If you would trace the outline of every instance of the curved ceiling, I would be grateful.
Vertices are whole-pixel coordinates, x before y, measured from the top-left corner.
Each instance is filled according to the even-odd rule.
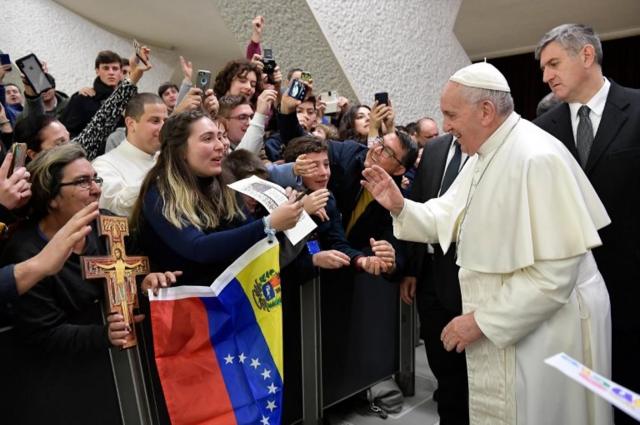
[[[464,0],[459,10],[454,31],[464,49],[472,60],[510,55],[532,51],[542,35],[556,25],[570,22],[587,23],[593,26],[603,39],[608,39],[640,34],[640,0],[635,0]],[[175,50],[215,69],[231,59],[243,54],[243,49],[236,36],[231,33],[217,9],[216,2],[209,0],[189,0],[178,3],[170,0],[111,0],[107,1],[89,0],[53,0],[65,7],[107,29],[126,37],[136,37],[151,45]]]
[[[213,70],[221,67],[226,61],[243,55],[242,48],[220,17],[212,0],[191,0],[179,2],[168,0],[163,1],[153,0],[111,0],[107,1],[87,0],[53,0],[61,5],[106,29],[124,37],[136,38],[143,43],[172,50],[189,57],[192,61],[209,65]]]
[[[507,0],[467,0],[462,3],[454,28],[454,32],[465,50],[472,60],[505,56],[533,51],[540,38],[549,30],[558,25],[565,23],[582,23],[591,25],[602,39],[611,39],[640,34],[640,1],[636,0]]]

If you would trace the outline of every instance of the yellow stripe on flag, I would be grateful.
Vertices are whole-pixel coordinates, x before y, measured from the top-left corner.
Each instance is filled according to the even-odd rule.
[[[243,289],[252,306],[257,322],[261,329],[282,380],[284,378],[283,371],[283,347],[282,314],[279,260],[279,243],[274,245],[256,258],[236,275],[237,280],[241,283]],[[270,286],[265,292],[265,285]]]

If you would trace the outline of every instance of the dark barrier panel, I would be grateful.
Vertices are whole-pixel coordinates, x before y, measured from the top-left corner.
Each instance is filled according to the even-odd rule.
[[[399,368],[399,313],[398,309],[399,289],[398,284],[366,273],[353,273],[351,269],[350,270],[324,271],[321,276],[320,294],[322,361],[322,382],[324,407],[329,406],[367,388],[377,382],[393,375]]]

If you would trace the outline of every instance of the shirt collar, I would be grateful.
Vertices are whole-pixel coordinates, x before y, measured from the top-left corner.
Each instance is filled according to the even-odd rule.
[[[150,160],[154,160],[158,153],[151,155],[145,152],[130,142],[125,138],[119,147],[129,157],[141,159],[149,161]]]
[[[521,116],[515,112],[512,112],[505,120],[489,137],[480,147],[477,152],[481,156],[486,155],[494,151],[503,144],[508,134],[517,123]]]
[[[606,103],[611,84],[607,79],[603,77],[604,82],[600,89],[596,93],[586,104],[592,112],[598,116],[602,116],[603,111]],[[570,113],[571,111],[571,117],[577,119],[579,109],[583,104],[578,102],[569,103]]]

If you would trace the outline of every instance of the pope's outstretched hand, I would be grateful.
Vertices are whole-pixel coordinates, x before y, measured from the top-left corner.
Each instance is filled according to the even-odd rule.
[[[402,210],[404,206],[404,199],[399,188],[388,173],[378,165],[375,165],[362,171],[365,179],[360,183],[368,190],[378,203],[395,215],[398,215]]]

